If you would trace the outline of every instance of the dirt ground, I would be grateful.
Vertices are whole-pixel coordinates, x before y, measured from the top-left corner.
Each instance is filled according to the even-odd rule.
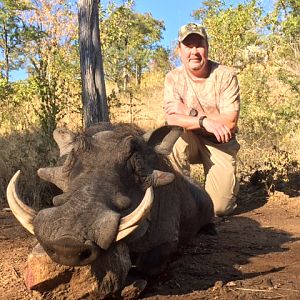
[[[235,215],[215,221],[218,233],[216,236],[200,235],[184,248],[180,256],[169,264],[168,271],[148,285],[139,299],[231,299],[289,299],[293,300],[300,299],[300,176],[296,176],[289,186],[281,191],[277,191],[270,197],[265,196],[263,187],[244,183],[241,187],[238,201],[239,207]],[[0,212],[0,299],[46,299],[26,289],[23,280],[23,270],[27,256],[35,243],[35,239],[25,232],[9,211],[5,209],[6,205],[3,200]]]

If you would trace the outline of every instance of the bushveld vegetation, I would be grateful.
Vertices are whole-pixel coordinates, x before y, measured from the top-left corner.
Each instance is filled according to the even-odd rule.
[[[58,126],[65,126],[76,131],[82,127],[82,113],[80,71],[77,35],[77,18],[76,5],[64,0],[0,0],[0,45],[2,52],[0,64],[0,199],[4,200],[6,186],[13,173],[19,168],[25,175],[26,184],[21,192],[25,198],[37,202],[49,192],[49,187],[36,178],[36,171],[39,167],[57,164],[58,152],[51,133]],[[272,192],[290,179],[291,174],[298,171],[300,136],[299,120],[300,110],[300,1],[285,0],[275,1],[272,11],[264,11],[257,1],[251,0],[235,6],[225,5],[225,1],[209,0],[199,4],[199,9],[191,12],[196,22],[200,22],[207,27],[210,40],[210,57],[236,69],[240,83],[242,104],[238,138],[241,145],[239,170],[242,180],[264,183],[267,192]],[[100,7],[100,30],[110,118],[112,122],[135,122],[147,130],[163,124],[162,103],[164,74],[177,64],[176,49],[167,49],[160,45],[165,22],[156,19],[150,14],[141,14],[134,11],[134,1],[128,0],[119,6],[112,1],[108,7]],[[27,71],[28,79],[13,81],[12,73],[21,68]],[[196,169],[194,176],[200,175]]]

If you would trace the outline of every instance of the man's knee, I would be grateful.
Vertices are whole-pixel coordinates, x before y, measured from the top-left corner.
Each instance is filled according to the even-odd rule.
[[[232,214],[236,207],[236,197],[238,193],[239,187],[239,182],[234,174],[232,174],[233,181],[227,182],[227,184],[219,185],[217,188],[215,184],[213,189],[210,184],[210,186],[206,186],[208,192],[213,202],[215,214],[218,216],[223,216]],[[222,182],[226,184],[226,181]]]

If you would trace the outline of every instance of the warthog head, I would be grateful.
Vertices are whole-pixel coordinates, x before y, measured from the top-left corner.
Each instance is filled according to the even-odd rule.
[[[182,132],[181,128],[174,126],[164,126],[148,134],[143,133],[138,127],[126,125],[113,125],[105,123],[89,129],[81,134],[76,134],[66,129],[55,129],[54,138],[59,147],[61,156],[67,156],[62,166],[38,169],[38,176],[57,185],[64,192],[53,199],[54,206],[37,212],[23,203],[17,192],[17,183],[20,172],[18,171],[10,181],[7,191],[7,196],[10,207],[17,218],[30,232],[34,234],[48,255],[57,263],[73,266],[91,264],[104,251],[108,251],[115,243],[130,236],[131,240],[143,236],[147,230],[149,223],[148,217],[154,200],[153,187],[167,185],[175,179],[163,155],[169,154],[175,142]],[[154,167],[158,165],[163,167],[159,170]]]

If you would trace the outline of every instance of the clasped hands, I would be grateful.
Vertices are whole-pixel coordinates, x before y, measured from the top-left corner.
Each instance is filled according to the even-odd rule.
[[[203,126],[206,131],[214,135],[218,141],[223,143],[227,142],[232,138],[232,134],[229,128],[226,124],[223,118],[219,115],[212,115],[214,116],[209,116],[203,120]],[[170,100],[165,102],[164,106],[164,110],[167,115],[180,115],[189,116],[190,108],[182,102],[180,101],[174,100]],[[183,125],[179,124],[177,125],[181,126]],[[192,118],[196,118],[194,117],[189,117]]]

